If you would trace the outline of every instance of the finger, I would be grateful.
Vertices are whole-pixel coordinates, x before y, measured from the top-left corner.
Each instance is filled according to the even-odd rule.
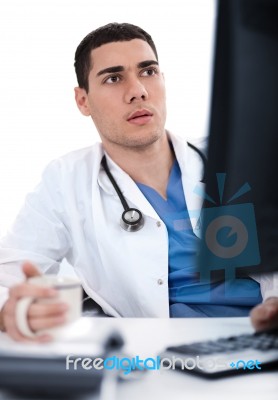
[[[23,272],[27,278],[30,277],[36,276],[40,276],[41,274],[39,270],[35,265],[28,261],[23,263],[22,268]]]
[[[278,316],[278,306],[274,304],[269,303],[265,308],[265,314],[264,318],[266,319],[270,319],[274,318]]]
[[[256,322],[258,323],[253,322],[253,325],[255,329],[257,332],[262,331],[266,331],[274,329],[277,329],[278,325],[277,326],[277,321],[272,321],[273,320],[269,321],[264,321]]]
[[[40,343],[47,343],[53,340],[54,339],[53,336],[52,336],[48,334],[45,334],[37,336],[36,341]]]
[[[28,313],[28,317],[31,318],[42,317],[57,316],[61,316],[65,314],[69,307],[66,303],[61,303],[45,304],[41,303],[37,302],[39,303],[33,303],[30,307]]]
[[[45,334],[39,335],[33,338],[30,338],[23,335],[21,333],[18,329],[16,321],[13,310],[14,310],[16,304],[16,300],[9,300],[5,305],[3,311],[3,315],[6,331],[8,335],[12,338],[17,341],[24,342],[48,342],[52,340],[53,339],[51,335]]]
[[[9,293],[11,298],[18,299],[22,297],[29,296],[40,298],[44,297],[49,298],[47,297],[52,298],[58,296],[58,291],[52,288],[38,286],[27,283],[22,283],[22,284],[11,287]]]
[[[10,297],[8,301],[5,304],[3,310],[3,315],[5,318],[5,315],[13,316],[15,314],[16,300],[14,298]]]
[[[44,329],[51,328],[62,325],[66,322],[66,317],[64,316],[52,316],[54,317],[42,318],[33,318],[29,320],[29,325],[31,329],[35,332]]]
[[[278,326],[278,307],[277,300],[273,301],[267,300],[266,302],[262,304],[255,307],[250,313],[251,321],[256,331],[268,330],[270,329],[277,328]]]
[[[17,327],[15,320],[12,316],[7,315],[5,318],[6,331],[9,336],[13,339],[20,342],[25,343],[37,342],[42,343],[48,342],[52,340],[53,339],[51,335],[45,334],[39,335],[35,337],[30,338],[25,336],[21,334]]]
[[[28,338],[21,334],[17,327],[15,319],[12,315],[6,315],[5,317],[5,321],[6,331],[10,337],[12,337],[14,340],[27,343],[27,342],[31,342],[35,340],[32,338]]]
[[[27,338],[20,334],[20,333],[17,328],[14,324],[12,318],[13,317],[7,316],[5,319],[5,321],[6,333],[13,339],[17,341],[23,342],[27,342],[28,340]]]
[[[260,321],[266,321],[278,315],[278,306],[270,302],[267,302],[256,307],[252,310],[251,314],[255,320]]]
[[[271,297],[266,300],[264,304],[268,306],[269,310],[274,310],[271,312],[278,314],[278,298],[276,297]]]
[[[5,329],[7,334],[14,340],[24,343],[32,342],[45,343],[54,340],[52,336],[48,334],[39,334],[36,336],[31,338],[26,336],[22,335],[17,326],[15,315],[15,311],[17,300],[11,297],[5,304],[3,308],[3,317]]]
[[[258,323],[263,320],[264,320],[264,308],[262,304],[260,304],[252,309],[250,314],[252,321]]]

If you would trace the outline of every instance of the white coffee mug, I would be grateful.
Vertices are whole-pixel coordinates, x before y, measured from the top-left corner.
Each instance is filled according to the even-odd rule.
[[[60,336],[67,326],[80,318],[82,311],[82,287],[80,282],[77,278],[53,275],[44,275],[33,277],[28,279],[28,283],[36,286],[53,288],[58,291],[58,296],[54,298],[38,298],[29,296],[21,298],[17,303],[15,317],[16,315],[16,322],[18,330],[25,336],[30,337],[35,337],[42,334],[49,334],[55,338]],[[30,328],[28,322],[28,312],[30,305],[35,301],[38,303],[53,303],[62,302],[68,304],[68,309],[65,314],[66,321],[64,325],[57,327],[48,328],[34,332]]]

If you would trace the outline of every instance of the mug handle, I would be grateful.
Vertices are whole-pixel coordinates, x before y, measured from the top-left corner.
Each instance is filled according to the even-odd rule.
[[[23,297],[17,301],[15,313],[16,320],[16,324],[18,329],[22,335],[32,338],[36,337],[36,333],[31,330],[28,323],[28,316],[27,316],[30,305],[35,299],[34,297]]]

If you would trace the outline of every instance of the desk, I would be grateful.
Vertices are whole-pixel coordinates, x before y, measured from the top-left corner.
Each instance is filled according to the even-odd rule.
[[[170,371],[149,371],[145,373],[142,379],[135,381],[120,382],[117,387],[116,399],[123,400],[152,400],[157,399],[164,400],[168,399],[181,400],[187,399],[194,400],[233,400],[250,399],[277,400],[278,386],[278,372],[268,372],[235,376],[214,381],[209,381],[184,372]],[[93,338],[98,325],[102,330],[116,329],[120,331],[126,340],[125,351],[131,357],[137,355],[143,358],[154,357],[168,345],[210,339],[215,339],[221,336],[228,336],[236,334],[253,332],[249,318],[218,318],[196,319],[126,319],[104,318],[83,318],[79,323],[86,323],[89,328],[85,336]],[[100,397],[96,394],[91,396],[82,397],[82,400],[96,400]],[[0,344],[8,340],[5,334],[0,334]],[[0,400],[13,400],[13,398],[1,397],[0,391]]]

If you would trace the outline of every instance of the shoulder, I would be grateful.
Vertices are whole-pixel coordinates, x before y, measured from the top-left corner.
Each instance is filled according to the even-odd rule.
[[[88,147],[76,150],[63,155],[60,157],[51,161],[46,167],[42,176],[46,177],[49,175],[55,176],[59,175],[65,177],[66,174],[76,175],[74,174],[78,173],[84,173],[86,172],[92,174],[94,168],[99,167],[101,157],[103,153],[102,147],[101,143],[98,142],[93,145]]]
[[[99,157],[102,152],[102,146],[100,142],[96,142],[94,145],[67,153],[56,159],[52,161],[49,165],[54,164],[54,165],[58,165],[70,168],[83,163],[86,164],[93,164],[95,160]]]

